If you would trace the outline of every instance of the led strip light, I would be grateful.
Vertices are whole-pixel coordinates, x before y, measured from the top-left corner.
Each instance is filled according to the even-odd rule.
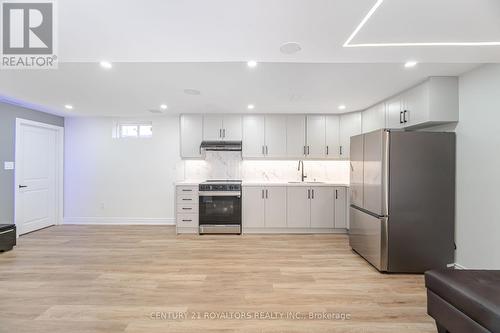
[[[353,32],[346,41],[343,45],[343,47],[376,47],[399,46],[403,47],[408,46],[500,46],[500,42],[427,42],[405,43],[367,43],[351,44],[351,42],[367,22],[384,1],[385,0],[377,0],[377,1]]]

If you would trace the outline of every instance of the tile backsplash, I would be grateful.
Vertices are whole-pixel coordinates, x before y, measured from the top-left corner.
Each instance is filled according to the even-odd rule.
[[[177,176],[178,180],[233,179],[241,179],[245,181],[291,181],[300,180],[301,172],[297,170],[298,164],[298,160],[242,160],[240,152],[212,152],[208,151],[204,160],[184,160],[179,162]],[[349,184],[349,161],[340,161],[304,160],[305,172],[309,181],[328,181]]]

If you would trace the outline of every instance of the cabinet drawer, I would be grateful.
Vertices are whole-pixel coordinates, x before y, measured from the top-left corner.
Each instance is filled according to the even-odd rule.
[[[177,215],[177,219],[176,221],[177,227],[198,227],[198,215],[196,214],[179,214]]]
[[[198,195],[184,194],[178,194],[177,199],[177,204],[197,204],[198,202]]]
[[[198,186],[177,186],[177,195],[194,195],[198,196]]]
[[[179,203],[177,206],[177,212],[181,214],[189,214],[198,213],[198,205],[196,204],[185,204]]]

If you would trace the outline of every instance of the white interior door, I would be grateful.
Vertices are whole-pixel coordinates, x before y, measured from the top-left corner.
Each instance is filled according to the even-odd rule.
[[[37,123],[19,120],[16,126],[16,182],[15,219],[19,235],[57,224],[60,213],[59,197],[60,193],[59,187],[61,170],[60,161],[62,155],[60,151],[62,143],[60,139],[61,132],[54,126],[46,127],[37,125]]]

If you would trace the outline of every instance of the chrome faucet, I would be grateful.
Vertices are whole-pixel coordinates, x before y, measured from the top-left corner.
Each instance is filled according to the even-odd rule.
[[[301,176],[301,181],[304,182],[304,179],[307,178],[307,175],[304,174],[304,165],[303,160],[299,160],[298,165],[298,171],[302,171]],[[302,168],[301,170],[301,166],[302,164]]]

